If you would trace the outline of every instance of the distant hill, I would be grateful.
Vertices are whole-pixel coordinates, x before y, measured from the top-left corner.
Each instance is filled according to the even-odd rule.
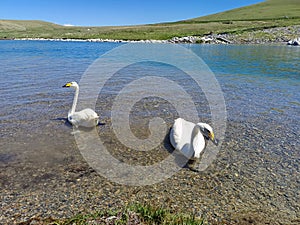
[[[51,29],[57,28],[62,26],[51,23],[42,21],[34,20],[0,20],[0,30],[17,30],[24,31],[30,29],[37,29],[42,27],[45,28]]]
[[[47,33],[49,38],[50,37],[55,36],[55,32],[53,31],[57,31],[63,28],[64,27],[53,23],[35,20],[0,20],[0,38],[4,39],[6,38],[10,38],[31,37],[47,37]]]
[[[267,1],[260,3],[252,5],[231,10],[223,12],[202,17],[195,18],[190,20],[195,22],[204,21],[213,21],[230,20],[234,21],[238,20],[240,21],[255,20],[265,20],[295,18],[300,18],[300,0],[267,0]]]
[[[267,0],[267,1],[249,6],[231,10],[211,15],[175,22],[154,24],[134,26],[94,27],[69,27],[41,21],[36,21],[0,20],[0,39],[27,38],[76,38],[80,39],[101,38],[130,40],[153,39],[161,40],[164,39],[169,39],[173,37],[192,36],[200,36],[211,33],[226,33],[230,34],[235,33],[251,32],[268,28],[281,27],[285,27],[293,25],[300,25],[300,0]]]

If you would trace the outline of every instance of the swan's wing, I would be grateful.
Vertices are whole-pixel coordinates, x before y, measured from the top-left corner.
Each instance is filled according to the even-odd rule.
[[[98,119],[99,117],[95,111],[89,108],[88,108],[86,109],[85,109],[79,112],[86,114],[84,115],[86,115],[86,119],[88,120],[93,119]]]
[[[180,142],[180,141],[182,134],[182,127],[181,127],[182,125],[179,119],[176,119],[171,129],[170,134],[170,141],[172,145],[175,149],[179,149],[177,147]]]
[[[95,112],[91,109],[84,109],[84,110],[77,112],[69,116],[69,121],[74,125],[78,127],[78,126],[89,127],[93,127],[97,125],[99,117],[96,112]]]
[[[194,123],[190,122],[187,121],[181,118],[179,118],[175,120],[175,121],[170,132],[170,141],[174,148],[180,151],[185,155],[190,158],[193,154],[194,153],[189,151],[191,151],[190,145],[192,132],[195,125]]]

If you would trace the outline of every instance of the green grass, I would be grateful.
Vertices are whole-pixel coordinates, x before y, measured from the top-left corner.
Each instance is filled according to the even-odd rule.
[[[67,27],[51,23],[40,21],[28,21],[0,20],[0,39],[25,38],[66,38],[85,39],[96,38],[108,39],[139,40],[152,39],[163,40],[170,39],[175,36],[179,37],[196,35],[201,36],[212,32],[217,34],[222,33],[244,33],[275,27],[283,27],[300,24],[300,7],[299,0],[268,0],[268,1],[253,5],[232,10],[212,15],[176,22],[145,25],[133,26],[95,27]]]
[[[161,208],[137,204],[133,204],[121,210],[117,211],[103,211],[90,214],[78,214],[71,218],[59,220],[50,219],[40,220],[35,220],[42,224],[63,225],[74,225],[97,224],[112,224],[123,225],[130,224],[169,225],[208,225],[207,221],[203,218],[198,218],[191,214],[173,213],[169,210]],[[33,222],[34,220],[25,222]]]
[[[175,225],[177,224],[196,225],[207,224],[204,218],[198,218],[191,214],[173,213],[172,213],[168,210],[161,208],[154,208],[150,206],[136,205],[130,206],[130,210],[137,213],[141,218],[142,222],[149,224]]]
[[[250,20],[255,21],[262,21],[284,19],[291,19],[300,17],[300,4],[299,0],[267,0],[267,1],[260,3],[252,5],[231,10],[223,12],[216,14],[206,16],[192,19],[186,21],[191,22],[217,21],[243,21],[241,20],[248,21]]]

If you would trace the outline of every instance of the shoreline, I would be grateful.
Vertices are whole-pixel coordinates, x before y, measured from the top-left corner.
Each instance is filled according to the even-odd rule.
[[[170,39],[165,40],[145,39],[137,40],[115,39],[89,38],[85,39],[71,38],[46,38],[40,37],[14,38],[10,38],[0,39],[1,40],[18,40],[41,41],[45,41],[86,42],[99,42],[103,43],[107,42],[114,43],[147,43],[170,44],[238,44],[247,45],[252,44],[257,45],[270,44],[289,45],[293,45],[295,46],[300,45],[300,25],[295,25],[295,26],[271,28],[267,29],[249,32],[245,32],[236,34],[228,34],[230,33],[218,34],[211,33],[203,36],[194,36],[174,37]]]
[[[62,42],[83,42],[104,43],[143,43],[148,44],[146,43],[159,44],[207,44],[212,45],[216,44],[227,45],[294,45],[289,43],[296,40],[296,39],[291,40],[282,42],[263,42],[257,43],[257,41],[240,43],[235,43],[217,40],[211,40],[209,39],[202,42],[191,41],[187,41],[187,39],[191,37],[186,37],[178,38],[180,37],[175,37],[175,38],[168,40],[154,40],[150,39],[144,40],[132,40],[110,39],[79,39],[67,38],[69,39],[63,38],[20,38],[4,39],[0,39],[0,41],[41,41]]]

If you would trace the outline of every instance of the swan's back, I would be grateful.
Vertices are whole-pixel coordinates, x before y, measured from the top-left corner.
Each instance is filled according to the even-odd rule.
[[[73,114],[68,116],[68,120],[75,126],[89,127],[93,127],[97,125],[99,122],[99,117],[96,112],[91,109],[88,108],[74,113]]]

